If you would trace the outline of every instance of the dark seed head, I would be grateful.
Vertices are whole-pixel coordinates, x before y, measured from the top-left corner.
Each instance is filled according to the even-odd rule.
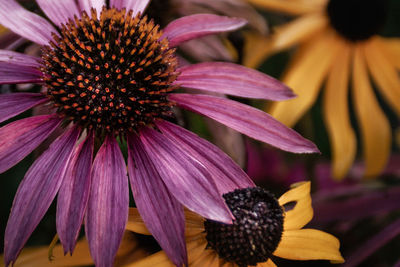
[[[351,41],[363,41],[378,33],[382,28],[384,26],[387,15],[388,7],[388,0],[330,0],[327,6],[327,11],[332,27],[345,38]]]
[[[138,16],[132,18],[132,11],[109,9],[104,7],[99,17],[94,9],[89,17],[84,11],[80,19],[76,18],[63,25],[59,36],[54,35],[54,41],[43,49],[43,78],[47,87],[47,94],[58,109],[58,113],[66,118],[87,128],[103,132],[123,133],[129,131],[136,131],[138,127],[145,125],[152,124],[155,119],[170,116],[172,103],[167,100],[167,93],[177,88],[171,85],[176,78],[177,61],[174,55],[174,49],[169,48],[167,39],[160,40],[162,33],[154,22]]]
[[[238,189],[223,196],[227,204],[235,218],[232,225],[225,224],[209,220],[205,221],[206,238],[209,246],[217,252],[219,256],[227,261],[235,263],[240,266],[255,265],[260,262],[264,262],[268,260],[279,244],[283,230],[283,211],[277,200],[267,191],[261,188],[248,188],[244,189]]]

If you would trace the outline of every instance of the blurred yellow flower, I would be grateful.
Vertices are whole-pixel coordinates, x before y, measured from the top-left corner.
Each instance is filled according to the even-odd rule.
[[[270,111],[274,117],[289,126],[293,126],[316,101],[321,87],[325,87],[323,98],[323,115],[330,138],[332,152],[334,177],[341,178],[345,176],[353,162],[357,151],[357,138],[350,120],[349,111],[349,101],[353,103],[362,141],[363,152],[366,163],[365,177],[373,177],[379,174],[386,164],[391,149],[391,129],[388,121],[376,98],[371,79],[378,88],[378,92],[396,113],[400,116],[400,79],[398,73],[400,66],[400,38],[384,38],[377,35],[384,24],[388,9],[388,0],[247,0],[257,7],[290,15],[297,17],[293,21],[278,27],[272,37],[248,36],[249,41],[245,58],[245,66],[258,67],[269,55],[296,45],[299,45],[282,79],[299,96],[295,99],[272,104]],[[349,93],[352,98],[348,99]]]
[[[290,190],[281,196],[276,204],[284,210],[287,204],[295,204],[295,207],[283,213],[283,227],[279,233],[278,243],[272,251],[272,255],[283,258],[293,260],[329,260],[335,263],[340,263],[344,262],[339,250],[340,243],[335,237],[327,233],[313,229],[301,229],[313,218],[313,210],[311,206],[310,186],[310,182],[303,182],[297,184]],[[210,224],[219,224],[214,222],[210,222],[192,212],[186,211],[186,239],[188,254],[188,260],[189,266],[207,266],[211,267],[228,266],[237,266],[236,264],[221,257],[219,253],[212,248],[213,239],[216,232],[207,232]],[[256,226],[258,229],[247,234],[244,238],[244,243],[250,243],[251,250],[249,254],[253,253],[258,256],[264,253],[265,248],[271,248],[263,242],[266,240],[272,240],[271,235],[267,237],[256,235],[264,230],[264,225],[259,223],[267,221],[266,229],[277,228],[272,217],[253,217],[260,218],[260,220],[251,224],[246,224],[245,228]],[[161,251],[145,258],[127,266],[133,267],[158,266],[174,266],[165,253]],[[142,234],[150,234],[146,228],[136,208],[131,210],[127,226],[129,230]],[[220,224],[223,231],[217,230],[218,234],[224,231],[226,239],[221,241],[217,240],[217,245],[226,244],[234,244],[239,251],[247,251],[248,247],[239,243],[242,239],[237,239],[236,236],[240,236],[244,233],[237,233],[226,231],[226,225]],[[264,262],[258,263],[258,267],[276,266],[270,258],[264,258]],[[254,214],[255,210],[250,211],[242,209],[239,209],[237,214],[233,209],[232,212],[236,217],[240,214]],[[263,203],[257,202],[253,207],[263,207]],[[221,248],[217,248],[219,251],[230,250],[225,247]],[[243,256],[241,255],[236,257],[243,261]],[[238,230],[244,225],[240,225],[234,229]],[[269,206],[268,211],[271,215],[271,210]],[[259,190],[256,195],[260,195]],[[238,198],[236,194],[234,199]],[[261,245],[258,243],[261,239]],[[241,220],[236,218],[236,221]]]

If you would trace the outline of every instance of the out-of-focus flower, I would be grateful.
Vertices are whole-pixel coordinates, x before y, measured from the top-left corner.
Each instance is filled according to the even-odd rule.
[[[265,266],[275,266],[271,258],[273,256],[294,260],[314,260],[318,259],[329,260],[335,263],[340,263],[344,261],[339,251],[339,242],[334,236],[318,230],[302,228],[313,218],[313,210],[311,206],[310,187],[310,182],[303,182],[294,185],[292,189],[285,193],[277,200],[266,190],[259,188],[251,188],[236,190],[223,196],[235,217],[233,225],[228,225],[205,219],[191,212],[186,212],[186,239],[188,250],[189,266],[246,266],[250,265]],[[172,264],[165,253],[161,251],[131,265],[132,267],[145,266],[171,266]],[[127,229],[143,234],[150,234],[141,220],[137,209],[131,209]],[[289,204],[295,204],[292,209],[285,211]]]
[[[86,239],[82,239],[77,242],[74,253],[71,255],[65,255],[63,248],[60,244],[55,245],[53,248],[48,246],[30,247],[24,248],[19,256],[17,261],[14,265],[15,267],[34,266],[39,266],[43,267],[50,266],[58,267],[65,266],[92,266],[94,263],[90,255],[88,243]],[[132,233],[126,232],[124,235],[117,253],[113,266],[123,266],[124,264],[133,262],[148,255],[150,253],[141,247],[139,242]],[[1,255],[0,260],[3,261],[3,255]]]
[[[184,16],[202,13],[210,13],[235,17],[240,17],[247,20],[250,30],[262,35],[267,35],[268,29],[265,19],[253,7],[243,0],[152,0],[149,7],[147,14],[162,26],[166,25],[174,19]],[[179,47],[190,58],[202,61],[218,60],[233,61],[237,51],[230,49],[226,38],[221,39],[221,36],[208,36],[187,42]]]
[[[135,202],[149,229],[175,264],[182,265],[187,261],[184,237],[184,220],[183,205],[209,219],[229,223],[233,218],[221,195],[234,189],[253,186],[253,182],[231,159],[213,145],[168,120],[174,120],[173,107],[178,106],[211,118],[242,133],[287,151],[305,153],[319,151],[314,144],[258,109],[224,98],[200,94],[172,93],[180,87],[185,87],[243,97],[277,100],[293,98],[292,92],[278,81],[254,70],[229,63],[204,63],[179,67],[174,52],[176,47],[186,41],[210,34],[237,29],[245,24],[244,19],[205,14],[183,17],[168,24],[162,33],[154,22],[140,16],[150,1],[112,0],[107,7],[104,1],[75,0],[63,1],[37,0],[39,6],[56,27],[44,18],[26,10],[15,1],[0,1],[0,21],[8,29],[44,47],[40,58],[0,49],[0,84],[36,83],[45,86],[45,93],[14,93],[0,96],[0,122],[5,121],[37,105],[47,105],[55,108],[52,114],[31,117],[10,123],[0,129],[0,172],[4,172],[16,164],[43,142],[59,125],[65,130],[33,164],[18,188],[5,233],[5,265],[15,261],[20,251],[58,193],[57,210],[57,231],[65,252],[72,252],[84,217],[86,234],[94,262],[100,266],[111,266],[122,238],[128,214],[129,195],[127,169],[119,144],[128,146],[128,171]]]
[[[400,114],[400,79],[397,71],[400,67],[400,40],[396,38],[384,38],[377,35],[384,24],[388,9],[388,0],[353,0],[349,1],[335,0],[313,0],[309,1],[299,0],[248,0],[258,7],[299,17],[293,21],[276,29],[276,33],[268,40],[264,38],[258,44],[258,49],[253,48],[245,61],[246,66],[256,67],[269,55],[297,44],[301,44],[281,81],[295,90],[299,97],[295,99],[272,105],[271,113],[275,118],[292,127],[313,104],[318,96],[320,88],[324,85],[323,106],[324,118],[330,138],[333,156],[333,175],[337,178],[343,178],[353,163],[356,153],[357,139],[350,121],[348,102],[349,88],[351,88],[352,101],[359,124],[364,156],[366,163],[365,176],[372,177],[380,173],[386,164],[391,149],[391,129],[388,121],[375,96],[371,83],[371,78],[378,87],[378,91],[398,115]]]

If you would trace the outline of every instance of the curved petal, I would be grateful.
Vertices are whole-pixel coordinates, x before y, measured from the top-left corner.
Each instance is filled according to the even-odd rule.
[[[252,69],[235,64],[222,62],[209,62],[190,65],[180,68],[176,71],[180,73],[175,83],[185,87],[219,93],[242,97],[263,99],[276,100],[284,100],[296,97],[289,88],[279,81],[267,75]]]
[[[400,101],[398,101],[400,98],[400,78],[398,73],[395,67],[391,64],[384,51],[385,48],[382,44],[375,40],[368,42],[363,46],[363,53],[372,76],[382,94],[394,110],[399,117],[400,115]]]
[[[388,54],[388,58],[394,66],[398,69],[400,69],[400,38],[381,38],[380,41],[384,43],[385,48],[384,51],[387,51]]]
[[[197,38],[207,35],[214,34],[221,32],[226,32],[235,30],[245,25],[246,24],[246,20],[239,18],[231,18],[223,16],[214,15],[210,14],[197,14],[183,17],[175,20],[168,24],[163,31],[163,36],[160,38],[168,38],[170,47],[174,47],[186,41]]]
[[[103,144],[98,151],[93,164],[90,193],[88,205],[86,213],[85,224],[86,235],[89,243],[91,254],[96,266],[112,266],[118,249],[122,239],[128,216],[129,196],[129,189],[128,178],[126,172],[126,167],[122,153],[114,137],[107,136]]]
[[[189,209],[209,219],[226,223],[231,223],[233,218],[221,195],[219,193],[214,182],[214,178],[205,166],[180,146],[172,139],[150,128],[143,128],[140,132],[140,138],[148,155],[157,169],[164,183],[175,198]]]
[[[14,0],[8,0],[6,1],[0,1],[0,23],[7,28],[23,37],[41,45],[47,45],[52,39],[52,33],[57,33],[56,29],[45,19],[25,9],[19,4]]]
[[[236,163],[217,147],[207,141],[188,131],[174,124],[165,121],[161,121],[156,123],[157,126],[166,137],[172,140],[182,150],[184,150],[202,164],[210,173],[221,195],[232,191],[239,188],[255,187],[254,183]]]
[[[392,240],[396,238],[400,235],[400,219],[396,220],[387,226],[382,230],[375,234],[366,242],[356,247],[358,247],[350,256],[346,258],[346,263],[342,266],[347,267],[351,267],[358,266],[372,254],[380,248],[382,247]]]
[[[321,9],[322,9],[322,5],[318,5],[312,1],[292,1],[286,0],[288,1],[282,0],[246,0],[250,3],[254,5],[259,8],[271,11],[275,11],[284,13],[292,15],[299,15],[307,13],[312,13]]]
[[[339,179],[344,178],[353,163],[356,153],[356,146],[357,144],[356,137],[351,125],[348,107],[348,86],[350,75],[350,61],[352,53],[351,47],[345,43],[341,43],[341,53],[336,58],[332,66],[331,72],[328,76],[323,102],[324,119],[326,124],[331,143],[333,158],[332,170],[334,178]]]
[[[30,67],[1,62],[0,63],[0,85],[3,84],[10,84],[33,83],[41,83],[42,81],[41,77],[42,73],[38,70],[34,68]]]
[[[144,149],[143,145],[138,137],[133,135],[128,135],[128,167],[132,191],[137,208],[147,227],[174,264],[177,266],[187,265],[187,254],[185,240],[185,220],[182,206],[167,189],[158,171]]]
[[[35,68],[39,69],[41,65],[40,66],[39,60],[40,62],[40,58],[12,51],[6,50],[0,50],[0,62],[3,62],[17,65]]]
[[[340,263],[344,262],[339,250],[340,244],[337,238],[329,234],[322,231],[311,229],[302,229],[300,230],[284,231],[280,242],[277,248],[273,253],[273,255],[286,259],[295,260],[328,260]]]
[[[384,168],[389,158],[391,147],[391,130],[390,125],[375,96],[372,88],[370,82],[365,61],[360,47],[358,46],[355,51],[353,69],[353,100],[355,107],[357,116],[360,121],[361,132],[362,136],[364,155],[366,166],[365,175],[368,177],[372,177],[378,175]]]
[[[92,8],[96,9],[98,15],[102,10],[103,6],[105,6],[105,0],[78,0],[78,3],[81,10],[84,11],[89,15],[91,14],[91,10]]]
[[[76,4],[75,0],[36,0],[40,7],[44,12],[48,18],[58,26],[60,26],[67,23],[69,19],[74,19],[74,16],[80,17],[80,13]]]
[[[44,115],[24,119],[10,123],[0,129],[0,173],[4,172],[16,164],[35,149],[39,145],[59,126],[62,121],[62,119],[52,115]]]
[[[312,14],[302,16],[299,18],[293,21],[276,28],[273,36],[272,37],[272,50],[279,51],[285,49],[309,39],[314,35],[319,32],[323,30],[329,23],[327,19],[325,14],[321,13],[310,13]]]
[[[33,93],[15,93],[11,94],[0,94],[0,123],[19,114],[35,106],[43,103],[48,101],[48,98],[41,94]]]
[[[94,141],[93,134],[90,133],[86,139],[76,148],[69,162],[64,175],[62,184],[58,195],[57,204],[56,220],[57,232],[64,249],[64,255],[68,252],[72,253],[74,250],[84,216],[89,197],[90,183]]]
[[[273,103],[270,112],[271,115],[286,125],[292,127],[310,107],[315,101],[318,95],[319,91],[332,63],[340,51],[333,33],[327,33],[329,34],[319,35],[307,42],[297,53],[282,80],[282,82],[294,90],[298,97],[291,100],[281,102]]]
[[[150,0],[110,0],[110,6],[113,7],[113,6],[117,8],[117,9],[121,9],[126,8],[126,10],[133,10],[133,16],[135,17],[137,13],[141,12],[139,13],[143,14],[145,12],[144,11],[150,2]]]
[[[247,105],[242,104],[238,102],[223,98],[213,96],[203,95],[175,94],[170,94],[169,99],[176,102],[180,106],[186,109],[202,114],[215,120],[255,139],[262,141],[286,151],[297,153],[307,153],[318,152],[317,147],[310,141],[302,137],[296,132],[277,121],[266,113]]]
[[[291,202],[296,202],[294,208],[290,210],[285,212],[284,225],[284,231],[300,229],[308,223],[312,219],[313,215],[313,210],[311,204],[312,200],[310,195],[311,183],[309,182],[301,182],[293,185],[294,187],[284,194],[279,198],[279,204],[282,206]]]
[[[34,163],[27,172],[18,189],[15,197],[5,233],[4,257],[6,266],[15,261],[19,253],[29,237],[44,215],[51,204],[62,182],[62,178],[73,149],[80,132],[77,128],[72,128],[53,142],[50,146]]]

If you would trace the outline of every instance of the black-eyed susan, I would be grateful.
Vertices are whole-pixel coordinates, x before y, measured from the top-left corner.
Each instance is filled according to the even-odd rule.
[[[289,126],[293,126],[312,105],[316,100],[324,82],[323,107],[324,118],[330,138],[333,156],[333,175],[337,178],[343,177],[348,171],[354,160],[356,153],[357,138],[349,117],[349,93],[358,120],[364,156],[366,163],[365,176],[372,177],[380,173],[388,159],[391,143],[391,131],[388,119],[376,99],[371,80],[377,85],[378,92],[397,114],[400,115],[400,79],[397,71],[400,67],[400,38],[384,38],[378,35],[387,18],[388,0],[350,0],[346,1],[336,0],[250,0],[248,1],[261,8],[296,16],[295,20],[277,28],[276,33],[270,39],[251,36],[251,41],[256,41],[257,49],[252,44],[252,52],[247,54],[245,65],[256,67],[269,55],[297,44],[300,44],[282,80],[298,94],[299,98],[274,105],[270,110],[273,116]]]
[[[311,206],[310,182],[302,182],[294,185],[292,189],[285,193],[277,200],[267,191],[261,188],[253,188],[239,189],[224,195],[225,200],[235,218],[234,223],[230,225],[207,220],[191,212],[186,212],[186,237],[189,266],[246,266],[250,265],[265,266],[275,266],[271,258],[273,256],[294,260],[329,260],[335,263],[340,263],[344,261],[339,250],[340,243],[333,235],[314,229],[301,229],[313,218],[313,210]],[[165,253],[161,251],[130,265],[134,267],[147,266],[174,266]],[[129,230],[143,234],[150,234],[146,228],[136,209],[131,209],[127,226]],[[295,206],[291,209],[287,208],[293,204]]]

